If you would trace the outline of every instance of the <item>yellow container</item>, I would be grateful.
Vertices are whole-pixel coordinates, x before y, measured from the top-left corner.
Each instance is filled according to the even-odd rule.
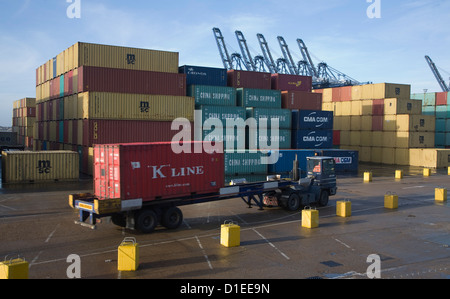
[[[384,147],[386,148],[382,148],[382,159],[381,163],[383,164],[390,165],[394,165],[395,163],[395,148],[391,147]]]
[[[313,210],[310,208],[305,208],[302,212],[302,227],[309,228],[317,228],[319,225],[319,213],[317,210]]]
[[[229,247],[236,247],[240,246],[240,226],[239,226],[235,223],[231,221],[225,221],[225,223],[221,225],[221,237],[220,241],[222,246]]]
[[[384,101],[384,115],[397,115],[401,114],[418,115],[422,115],[422,101],[418,100],[404,99],[406,98],[400,99],[397,97],[387,97]]]
[[[401,170],[396,170],[395,173],[395,179],[402,179],[403,177],[403,171]]]
[[[435,201],[442,202],[448,201],[447,200],[447,189],[443,188],[436,188],[435,191]]]
[[[0,262],[0,279],[28,279],[29,265],[24,259],[16,258],[18,259],[13,259],[8,261]]]
[[[148,95],[94,92],[79,93],[77,98],[82,99],[82,117],[78,118],[91,119],[104,119],[127,120],[141,120],[164,121],[172,121],[180,117],[188,119],[190,121],[194,121],[195,100],[191,97],[160,95]],[[77,105],[80,106],[80,100]]]
[[[410,150],[407,148],[396,148],[395,151],[395,161],[396,165],[402,165],[407,166],[405,165],[410,165]]]
[[[349,201],[338,201],[337,204],[336,212],[337,216],[344,217],[350,217],[351,215],[351,202]]]
[[[130,237],[124,239],[118,248],[118,271],[137,271],[139,264],[139,246],[135,239]]]
[[[365,172],[364,175],[364,182],[372,182],[372,172]]]
[[[384,207],[388,209],[397,209],[398,207],[398,195],[394,194],[391,194],[389,193],[385,195],[384,202]]]
[[[411,131],[412,132],[435,132],[435,117],[431,115],[411,115],[403,114],[401,115],[397,115],[397,119],[396,126],[397,131],[407,132]]]
[[[381,84],[373,84],[372,97],[372,99],[395,98],[409,99],[411,94],[411,86],[409,85],[401,84],[383,83],[379,83]]]
[[[396,147],[401,148],[433,148],[435,145],[435,132],[407,132],[397,131],[396,134],[396,138],[394,139],[396,143]]]
[[[423,176],[425,177],[429,177],[431,174],[431,170],[428,168],[424,168],[423,171]]]

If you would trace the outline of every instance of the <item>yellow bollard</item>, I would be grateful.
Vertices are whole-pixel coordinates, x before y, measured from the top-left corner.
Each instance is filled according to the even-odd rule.
[[[372,172],[365,172],[364,175],[364,182],[372,182]]]
[[[427,168],[424,168],[423,171],[423,176],[425,177],[429,177],[431,174],[431,170]]]
[[[4,262],[0,262],[0,279],[7,279],[11,280],[24,279],[28,279],[29,265],[25,260],[18,257],[15,259],[6,260],[6,256]]]
[[[403,177],[403,171],[401,170],[396,170],[395,173],[395,179],[402,179]]]
[[[447,189],[443,188],[436,188],[435,191],[435,201],[442,202],[448,201],[447,200]]]
[[[350,217],[351,215],[351,202],[347,200],[343,201],[339,201],[337,202],[336,211],[337,216],[344,217]]]
[[[448,175],[450,175],[450,167],[448,167]]]
[[[129,237],[124,239],[118,248],[118,271],[137,271],[139,264],[139,246],[134,237]]]
[[[309,228],[317,228],[319,225],[319,212],[316,210],[311,209],[310,207],[306,207],[302,212],[302,227]]]
[[[221,244],[226,247],[239,247],[240,245],[240,226],[239,226],[235,223],[231,221],[227,220],[221,227]]]
[[[398,207],[398,195],[394,194],[389,192],[389,193],[386,194],[384,200],[384,207],[390,209],[397,209]]]

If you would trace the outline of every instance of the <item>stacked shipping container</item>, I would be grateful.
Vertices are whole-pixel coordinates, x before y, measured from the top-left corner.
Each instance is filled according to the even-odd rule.
[[[36,98],[26,98],[15,101],[13,104],[13,109],[12,128],[13,132],[17,133],[17,136],[15,140],[10,140],[10,145],[17,145],[15,144],[23,145],[27,149],[33,149],[33,144],[34,126],[36,118]]]

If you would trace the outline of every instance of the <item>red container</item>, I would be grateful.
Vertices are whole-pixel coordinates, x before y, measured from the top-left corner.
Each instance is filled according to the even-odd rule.
[[[133,200],[145,202],[164,199],[179,198],[196,194],[217,193],[224,183],[224,154],[212,153],[194,153],[194,142],[189,142],[192,153],[175,154],[172,150],[171,143],[145,143],[98,145],[94,146],[94,195],[100,199],[110,199]]]
[[[137,120],[83,120],[83,141],[81,145],[91,147],[95,144],[126,143],[141,142],[164,142],[171,141],[176,134],[180,132],[179,130],[173,131],[171,129],[172,122],[143,121]],[[191,123],[191,133],[190,140],[183,140],[186,141],[193,140],[193,130],[195,124]]]
[[[372,131],[383,131],[383,115],[373,115],[372,118]]]
[[[171,95],[178,96],[186,96],[186,74],[169,73],[133,70],[83,66],[78,69],[78,93],[90,91],[122,93],[145,94]]]
[[[332,101],[334,102],[351,101],[352,99],[352,86],[345,86],[347,87],[342,87],[332,88]]]
[[[338,130],[333,130],[333,145],[340,145],[340,132],[342,131]]]
[[[282,91],[282,108],[286,109],[305,110],[322,110],[322,93],[316,93],[301,91]]]
[[[384,99],[374,99],[372,103],[372,115],[375,115],[379,116],[384,115]]]
[[[268,89],[271,89],[271,73],[257,72],[246,71],[236,70],[228,70],[227,73],[227,84],[229,87],[240,88]]]
[[[447,99],[448,95],[448,92],[437,92],[436,95],[436,105],[447,105],[448,101]]]
[[[275,90],[288,91],[299,91],[312,92],[312,77],[308,76],[293,75],[287,74],[271,74],[271,88]]]

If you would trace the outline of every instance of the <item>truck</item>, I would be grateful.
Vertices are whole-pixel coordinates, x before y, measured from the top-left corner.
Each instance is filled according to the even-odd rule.
[[[278,175],[269,175],[264,181],[248,182],[244,179],[233,180],[226,187],[224,181],[224,154],[215,152],[189,153],[184,152],[176,154],[171,150],[172,142],[155,143],[100,145],[94,146],[94,193],[69,194],[69,205],[78,212],[79,216],[75,223],[95,229],[104,217],[111,217],[111,221],[116,225],[136,230],[142,233],[152,233],[159,224],[171,230],[178,228],[183,222],[182,206],[237,198],[241,198],[249,208],[256,206],[262,210],[268,207],[280,207],[293,211],[312,204],[327,206],[330,196],[336,195],[337,187],[335,169],[335,160],[331,157],[317,156],[307,157],[307,177],[299,179],[298,160],[293,161],[293,170],[290,178],[282,178]],[[193,147],[200,142],[190,142]]]

